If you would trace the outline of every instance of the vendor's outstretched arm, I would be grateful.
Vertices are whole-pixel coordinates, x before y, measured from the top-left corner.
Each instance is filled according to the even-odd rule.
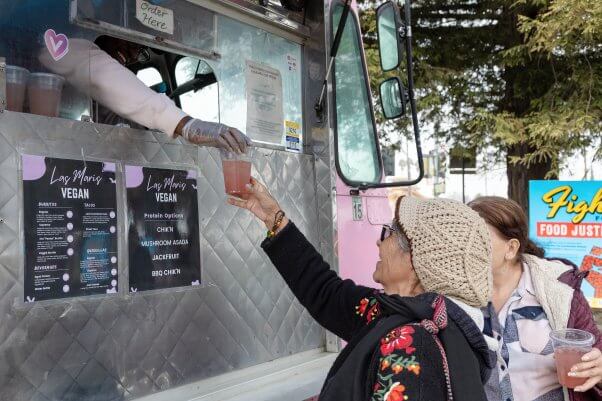
[[[39,58],[43,65],[53,72],[62,76],[80,91],[86,94],[121,116],[151,129],[157,129],[173,137],[176,127],[187,115],[181,110],[166,96],[153,91],[137,78],[135,74],[120,64],[92,42],[82,39],[70,39],[69,46],[69,51],[60,61],[55,61],[44,48]]]
[[[173,137],[180,135],[192,143],[203,146],[213,146],[239,153],[244,152],[251,142],[243,133],[236,129],[222,124],[193,119],[177,107],[171,99],[150,89],[129,70],[92,42],[82,39],[71,39],[68,53],[56,62],[44,48],[41,52],[39,59],[49,70],[64,77],[79,90],[110,109],[117,114],[127,119],[149,128],[159,130]]]

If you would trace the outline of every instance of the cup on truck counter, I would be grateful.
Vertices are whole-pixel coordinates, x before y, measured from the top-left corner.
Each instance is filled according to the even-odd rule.
[[[566,329],[562,330],[557,330],[550,333],[550,337],[552,340],[554,351],[554,355],[557,371],[559,383],[563,386],[572,389],[585,383],[588,378],[578,378],[569,376],[568,374],[573,366],[581,362],[581,358],[587,353],[591,351],[594,343],[594,336],[590,333],[582,330],[574,329]]]
[[[31,113],[43,116],[54,117],[58,117],[62,91],[65,80],[62,76],[49,73],[32,73],[29,78],[28,91],[29,108]]]
[[[10,65],[6,65],[6,84],[7,106],[8,111],[22,112],[24,103],[27,85],[30,72],[26,69],[21,67]]]
[[[250,183],[251,171],[251,148],[248,148],[246,154],[239,154],[220,149],[224,178],[225,188],[225,192],[230,195],[239,196],[247,192],[246,185]]]

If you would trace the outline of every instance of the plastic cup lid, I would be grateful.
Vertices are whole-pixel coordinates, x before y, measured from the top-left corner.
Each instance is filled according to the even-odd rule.
[[[56,80],[63,82],[65,81],[65,78],[59,75],[50,73],[31,73],[29,78],[36,78],[40,79],[41,78],[45,78],[49,79]]]
[[[6,65],[6,70],[9,71],[20,72],[29,74],[31,72],[25,68],[19,66],[11,65]]]
[[[59,75],[48,73],[31,73],[29,80],[29,85],[32,87],[36,87],[46,89],[53,89],[60,90],[65,82],[65,78]]]
[[[220,155],[223,161],[224,160],[234,160],[249,161],[253,158],[252,153],[253,153],[250,147],[247,147],[247,152],[243,154],[239,154],[234,152],[223,150],[225,149],[220,149]]]
[[[6,65],[6,75],[8,83],[16,83],[25,84],[30,74],[29,70],[18,66],[10,65]]]
[[[550,336],[553,340],[570,344],[577,346],[591,346],[594,341],[594,336],[589,332],[577,329],[566,329],[562,330],[558,330],[550,332]]]

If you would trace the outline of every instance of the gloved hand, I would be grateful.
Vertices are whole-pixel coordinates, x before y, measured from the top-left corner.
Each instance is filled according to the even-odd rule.
[[[245,153],[247,148],[251,143],[250,139],[236,128],[230,127],[220,123],[207,122],[197,119],[192,119],[185,124],[182,130],[182,136],[190,142],[202,146],[210,146],[220,148],[237,153]]]

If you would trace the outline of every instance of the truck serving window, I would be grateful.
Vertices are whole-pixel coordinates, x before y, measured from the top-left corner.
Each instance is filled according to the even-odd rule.
[[[374,117],[371,102],[367,71],[364,59],[360,33],[357,21],[354,14],[351,12],[346,22],[334,66],[334,78],[335,116],[335,138],[337,170],[342,179],[348,184],[353,185],[359,183],[372,183],[380,181],[381,173]],[[342,3],[336,3],[333,8],[332,15],[332,39],[333,41],[344,6]]]
[[[219,122],[219,104],[217,79],[211,67],[204,61],[193,57],[189,57],[139,44],[134,42],[103,35],[96,40],[96,44],[103,50],[117,59],[125,54],[129,58],[124,67],[135,73],[136,77],[155,92],[164,94],[173,100],[176,106],[192,117],[215,122]],[[97,103],[94,107],[94,121],[109,124],[125,124],[134,128],[144,128],[143,126],[127,120],[110,111],[111,104],[102,105]]]

